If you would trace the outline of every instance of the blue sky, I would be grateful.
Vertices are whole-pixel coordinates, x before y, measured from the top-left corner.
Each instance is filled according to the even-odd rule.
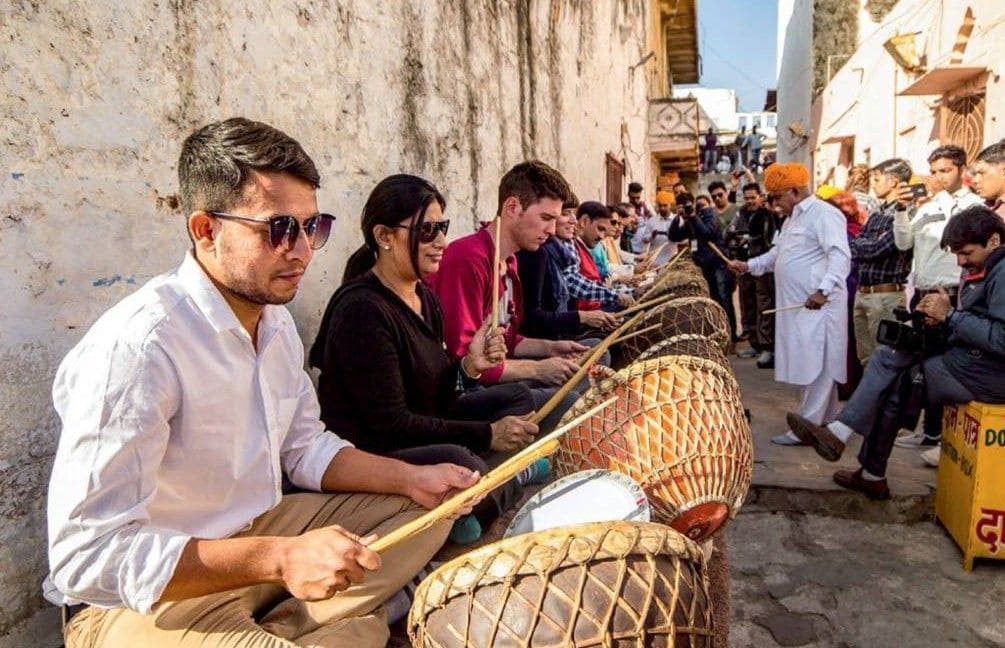
[[[701,86],[734,88],[739,98],[742,111],[763,110],[766,89],[775,87],[777,12],[777,0],[698,0],[700,51],[702,59]]]

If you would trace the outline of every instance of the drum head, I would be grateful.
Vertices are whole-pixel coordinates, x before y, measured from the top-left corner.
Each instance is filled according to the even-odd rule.
[[[573,473],[550,484],[531,497],[517,513],[504,533],[504,537],[548,529],[592,522],[617,521],[649,522],[651,517],[650,505],[640,485],[626,475],[605,469],[592,469]]]

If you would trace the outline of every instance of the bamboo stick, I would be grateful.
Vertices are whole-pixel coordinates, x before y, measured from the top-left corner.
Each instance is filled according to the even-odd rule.
[[[637,303],[617,313],[618,316],[624,316],[635,313],[639,311],[643,311],[660,304],[673,298],[673,295],[663,295],[651,300]]]
[[[538,424],[547,417],[588,373],[590,368],[596,363],[607,349],[623,334],[645,315],[645,312],[641,312],[625,322],[611,333],[592,349],[591,353],[572,377],[531,417],[531,421]]]
[[[796,304],[762,311],[762,315],[768,315],[777,313],[797,310],[805,308],[805,304]]]
[[[652,325],[631,333],[618,338],[617,342],[621,342],[643,334],[659,328],[663,325],[658,323],[653,325]]]
[[[732,260],[724,254],[719,247],[712,242],[708,241],[708,246],[728,267]]]
[[[496,217],[495,222],[494,245],[494,260],[492,278],[492,299],[491,310],[492,318],[489,332],[494,331],[499,324],[499,290],[501,255],[501,215]]]
[[[430,511],[371,543],[369,548],[377,552],[385,551],[461,510],[472,500],[485,495],[515,476],[521,471],[539,458],[552,454],[557,450],[561,436],[615,401],[616,397],[607,400],[590,409],[524,449],[496,468],[485,475],[474,485],[457,493]]]

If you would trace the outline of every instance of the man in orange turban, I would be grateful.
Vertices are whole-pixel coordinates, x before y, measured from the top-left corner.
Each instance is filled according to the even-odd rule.
[[[774,271],[776,302],[780,308],[775,321],[776,350],[775,377],[777,381],[802,386],[799,415],[819,424],[831,421],[837,413],[837,384],[846,381],[846,356],[848,340],[848,305],[846,281],[850,268],[850,256],[844,216],[836,208],[813,195],[809,189],[809,172],[804,165],[796,163],[774,163],[765,170],[765,186],[772,200],[787,217],[770,251],[746,261],[734,261],[729,265],[736,273],[749,272],[757,277]],[[771,439],[773,443],[784,445],[798,445],[804,443],[789,431]]]

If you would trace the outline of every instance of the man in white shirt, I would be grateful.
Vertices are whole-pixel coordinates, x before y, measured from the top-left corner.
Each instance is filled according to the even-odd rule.
[[[955,255],[941,247],[943,233],[950,218],[971,206],[984,204],[983,200],[962,183],[966,167],[966,153],[960,146],[944,145],[935,149],[929,156],[930,172],[942,190],[915,208],[894,212],[893,233],[896,247],[901,251],[913,250],[911,281],[913,292],[910,305],[912,309],[926,296],[944,291],[950,296],[954,307],[960,279],[960,269]],[[941,408],[926,410],[924,431],[913,432],[896,440],[896,445],[903,447],[935,446],[941,435]],[[909,187],[899,189],[900,198],[910,199]]]
[[[303,369],[303,347],[287,309],[314,251],[327,240],[334,217],[317,212],[318,170],[297,142],[267,124],[232,118],[197,130],[183,144],[179,165],[180,195],[193,248],[176,271],[157,277],[105,313],[61,363],[53,388],[54,406],[64,424],[50,482],[48,510],[50,571],[45,594],[70,617],[64,628],[66,647],[277,645],[384,646],[389,632],[382,603],[406,584],[442,545],[450,526],[444,522],[379,555],[367,547],[374,539],[414,519],[453,490],[473,484],[478,475],[453,465],[419,467],[361,452],[323,427],[313,386]],[[284,496],[280,486],[283,475],[305,492]]]
[[[749,272],[755,276],[775,272],[776,302],[779,308],[775,322],[775,377],[778,381],[802,386],[801,401],[798,410],[802,416],[818,424],[829,422],[837,413],[837,384],[846,381],[847,323],[847,277],[850,270],[850,252],[847,240],[845,217],[836,208],[812,195],[809,190],[809,171],[799,163],[776,163],[766,168],[764,182],[771,201],[787,215],[773,246],[769,251],[746,262],[733,260],[729,266],[736,273]],[[773,438],[772,442],[782,445],[804,444],[791,430]]]

